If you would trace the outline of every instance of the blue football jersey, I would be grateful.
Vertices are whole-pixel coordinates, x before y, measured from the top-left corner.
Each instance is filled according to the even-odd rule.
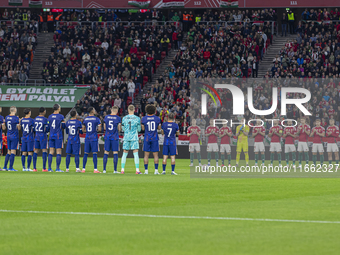
[[[22,135],[22,140],[23,142],[27,142],[34,141],[34,120],[31,118],[22,118],[21,121]]]
[[[86,135],[85,139],[89,139],[89,141],[98,141],[97,127],[101,124],[101,122],[99,118],[94,116],[89,116],[84,119],[83,124],[85,126],[86,130]]]
[[[47,118],[42,116],[37,116],[34,121],[35,139],[40,141],[43,140],[47,139],[47,134],[49,131],[49,127]]]
[[[163,122],[162,128],[164,132],[164,145],[176,145],[176,133],[179,129],[179,127],[177,123],[173,122],[165,122],[164,124]]]
[[[6,116],[5,120],[7,131],[7,137],[10,138],[19,138],[19,133],[17,127],[17,126],[20,122],[18,117],[17,116],[13,116],[10,115]]]
[[[119,140],[118,126],[121,122],[121,118],[119,116],[115,115],[107,115],[104,120],[105,125],[106,129],[105,135],[105,139],[112,140]]]
[[[62,123],[64,119],[64,116],[60,114],[51,114],[48,118],[50,134],[50,139],[61,139],[63,138],[62,131]]]
[[[0,115],[0,141],[2,141],[2,125],[4,122],[4,117]]]
[[[80,144],[80,141],[79,134],[82,127],[82,123],[79,120],[75,119],[74,120],[70,119],[66,124],[66,128],[68,135],[68,142],[71,144]]]
[[[128,115],[124,117],[122,121],[122,125],[124,133],[124,137],[123,140],[126,141],[138,141],[138,132],[142,131],[141,130],[141,126],[140,119],[138,116],[134,115]]]
[[[145,128],[145,132],[144,139],[146,141],[154,141],[159,139],[157,130],[159,125],[161,122],[160,118],[157,116],[144,116],[142,119],[141,123],[143,124]]]

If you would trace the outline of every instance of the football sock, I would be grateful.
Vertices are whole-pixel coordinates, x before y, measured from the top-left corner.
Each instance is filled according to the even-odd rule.
[[[34,153],[33,156],[33,168],[36,169],[37,157],[37,153]]]
[[[121,161],[121,168],[124,169],[125,167],[126,160],[128,153],[125,153],[124,151]]]
[[[97,153],[94,153],[93,155],[93,159],[94,169],[97,169],[97,163],[98,161],[97,157]]]
[[[76,168],[79,169],[79,162],[80,164],[79,154],[75,155],[75,160]]]
[[[307,152],[305,152],[305,156],[306,164],[308,164],[309,160],[309,153]]]
[[[53,156],[54,155],[50,154],[48,156],[48,168],[51,169],[52,169],[51,165],[52,165]]]
[[[190,153],[190,162],[193,163],[194,157],[194,153]]]
[[[218,164],[219,156],[218,152],[215,152],[215,156],[216,164]]]
[[[144,164],[145,171],[148,171],[148,164]]]
[[[258,161],[258,154],[255,154],[255,162],[257,165]]]
[[[277,153],[278,155],[277,154],[278,158],[279,164],[281,164],[281,153]]]
[[[139,157],[138,152],[135,152],[133,153],[134,157],[134,161],[137,172],[139,169]]]
[[[299,163],[301,166],[302,162],[302,155],[304,155],[300,152],[298,153],[299,159]]]
[[[289,153],[285,153],[285,158],[287,166],[289,163]]]
[[[163,172],[167,171],[166,170],[166,164],[163,164]]]
[[[155,164],[155,171],[159,172],[158,171],[158,164]]]
[[[339,160],[336,160],[336,164],[339,164]]]
[[[173,173],[175,170],[175,164],[173,164],[172,166],[171,164],[172,170]]]
[[[265,161],[265,154],[261,154],[262,162],[264,165]]]
[[[32,155],[28,155],[27,160],[27,169],[30,169],[32,159]]]
[[[57,154],[56,157],[56,169],[60,170],[58,169],[60,169],[61,159],[61,154]]]
[[[6,154],[4,165],[4,168],[7,169],[8,162],[10,158],[10,154]]]
[[[210,164],[211,158],[211,152],[208,152],[207,156],[208,162],[208,164]]]
[[[85,153],[83,159],[83,169],[87,168],[86,167],[88,155],[89,154]]]
[[[105,153],[103,157],[103,170],[106,171],[106,169],[108,158],[108,154]]]
[[[201,155],[199,151],[197,154],[197,158],[199,162],[200,164],[201,162]]]
[[[113,157],[114,155],[114,171],[117,171],[118,159],[118,154],[114,154]]]
[[[314,165],[316,165],[317,155],[313,155],[312,157]]]
[[[249,155],[247,151],[245,154],[246,165],[247,164],[249,163]]]
[[[21,156],[22,166],[24,170],[25,168],[25,166],[26,156],[24,155]]]
[[[46,169],[47,153],[48,152],[44,152],[42,153],[43,163],[43,169]]]
[[[296,153],[294,152],[293,151],[292,156],[293,165],[295,165],[296,157]]]
[[[237,152],[236,159],[236,164],[238,164],[240,159],[240,152]]]
[[[228,156],[228,163],[231,164],[231,154],[228,154],[227,158]]]
[[[332,160],[329,160],[329,164],[332,164]]]
[[[324,162],[324,155],[322,153],[320,156],[320,164],[322,165]]]
[[[273,164],[274,158],[274,153],[271,153],[270,156],[271,164]]]
[[[70,162],[71,156],[70,154],[67,154],[66,159],[66,169],[69,169]]]
[[[14,162],[15,156],[15,154],[11,154],[10,157],[10,169],[13,169]]]
[[[221,157],[222,165],[224,165],[224,161],[225,157],[224,154],[221,154]]]

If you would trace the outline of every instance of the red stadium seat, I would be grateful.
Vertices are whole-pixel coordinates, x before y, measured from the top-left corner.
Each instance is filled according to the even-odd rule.
[[[166,52],[164,51],[162,52],[161,53],[162,61],[166,56]]]

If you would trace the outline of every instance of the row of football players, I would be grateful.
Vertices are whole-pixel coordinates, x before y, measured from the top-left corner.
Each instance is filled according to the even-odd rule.
[[[299,140],[297,146],[299,166],[301,169],[302,165],[303,154],[307,165],[309,161],[309,156],[308,137],[314,137],[312,146],[313,162],[316,166],[317,154],[320,154],[320,163],[323,164],[324,160],[324,153],[323,138],[328,137],[327,149],[329,164],[332,164],[333,153],[337,165],[339,162],[339,150],[337,144],[337,139],[339,136],[339,127],[335,125],[334,120],[330,118],[329,125],[326,130],[321,125],[320,119],[316,119],[316,126],[312,128],[306,123],[306,119],[302,117],[300,122],[296,127],[292,125],[292,121],[288,121],[288,125],[284,128],[280,126],[278,121],[273,121],[273,125],[270,129],[268,135],[271,139],[270,144],[270,149],[271,155],[270,159],[272,165],[276,153],[281,167],[281,153],[282,149],[281,140],[283,137],[285,146],[285,159],[288,166],[290,153],[295,168],[296,152],[295,139]],[[230,139],[233,135],[231,128],[225,125],[220,129],[215,126],[212,118],[209,126],[205,129],[205,134],[208,138],[207,148],[208,156],[208,165],[210,165],[211,153],[215,152],[216,165],[218,166],[219,152],[221,153],[222,165],[224,165],[225,153],[228,155],[229,166],[231,162],[231,154]],[[266,129],[261,125],[261,121],[257,121],[257,127],[253,127],[252,136],[254,140],[255,164],[257,165],[260,153],[263,165],[265,161],[265,149],[264,142]],[[188,135],[190,138],[190,143],[189,147],[190,153],[191,166],[193,165],[194,153],[196,150],[199,163],[201,164],[200,145],[199,140],[201,133],[201,129],[196,125],[196,121],[192,120],[192,126],[188,128]],[[239,125],[236,130],[237,142],[237,152],[238,157],[242,150],[245,155],[247,166],[249,161],[248,150],[248,140],[249,126]],[[220,151],[218,147],[218,137],[221,137]],[[246,140],[241,138],[246,136]]]
[[[35,119],[31,119],[31,109],[25,109],[24,112],[25,117],[21,118],[17,117],[17,108],[13,106],[10,109],[10,114],[4,119],[0,114],[0,122],[3,130],[7,130],[8,152],[5,158],[3,171],[18,171],[14,169],[14,163],[16,152],[19,146],[19,130],[22,129],[22,137],[21,156],[23,171],[37,171],[37,157],[40,150],[42,150],[43,168],[42,172],[53,172],[52,167],[53,156],[56,152],[56,172],[63,172],[60,168],[63,145],[63,128],[68,135],[66,151],[66,172],[69,172],[69,166],[72,153],[75,158],[76,172],[85,172],[89,152],[93,154],[94,173],[100,173],[97,168],[97,153],[99,149],[98,142],[98,132],[102,131],[102,127],[100,119],[96,115],[96,111],[92,106],[88,110],[89,114],[82,123],[78,120],[76,111],[71,111],[71,118],[65,123],[64,116],[60,114],[61,108],[59,104],[53,105],[53,113],[47,118],[45,117],[46,113],[46,108],[40,107],[39,114]],[[105,152],[103,159],[103,173],[106,173],[106,169],[109,153],[113,150],[114,173],[118,173],[117,167],[118,161],[119,139],[119,132],[124,131],[123,146],[123,155],[121,161],[121,169],[120,173],[124,174],[124,170],[127,156],[129,151],[133,151],[134,159],[136,170],[136,174],[140,174],[139,167],[139,158],[138,154],[139,146],[138,132],[145,131],[145,136],[143,145],[145,174],[148,174],[148,160],[150,152],[154,154],[155,174],[158,174],[158,163],[159,141],[158,132],[162,132],[164,136],[163,157],[163,170],[162,174],[166,174],[166,165],[169,154],[171,158],[172,175],[177,175],[175,172],[175,157],[177,152],[176,145],[176,136],[179,132],[179,127],[174,121],[174,114],[169,114],[168,121],[162,124],[160,118],[155,116],[156,108],[152,105],[147,105],[147,115],[141,119],[134,115],[135,108],[132,104],[128,108],[129,114],[122,119],[117,115],[118,111],[118,107],[114,106],[111,110],[111,114],[106,116],[104,120],[105,140],[104,148]],[[82,171],[79,167],[80,139],[79,134],[86,133],[85,140],[85,145]],[[33,170],[29,169],[33,159]],[[49,155],[46,154],[49,146]],[[48,169],[45,167],[48,160]],[[9,169],[7,167],[9,161]]]

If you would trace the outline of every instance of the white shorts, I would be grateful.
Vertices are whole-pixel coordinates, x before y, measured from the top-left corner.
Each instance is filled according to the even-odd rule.
[[[323,153],[324,151],[323,144],[317,143],[318,144],[313,144],[312,149],[312,153]]]
[[[189,144],[189,152],[196,152],[194,151],[199,152],[200,152],[200,144],[198,143],[191,143],[193,144]]]
[[[285,144],[285,153],[294,152],[296,152],[296,148],[294,144]]]
[[[299,140],[298,145],[298,152],[305,152],[309,151],[309,150],[307,142],[300,142]]]
[[[339,149],[336,143],[328,143],[327,146],[327,152],[339,152]]]
[[[226,153],[224,152],[229,153],[231,152],[231,146],[228,144],[221,144],[220,147],[220,152],[222,153]]]
[[[275,143],[270,143],[270,152],[280,152],[282,151],[281,144],[280,142],[273,142]]]
[[[255,153],[260,152],[265,152],[265,147],[263,142],[255,142],[254,145],[254,151]]]
[[[216,143],[210,143],[212,144],[208,144],[207,147],[207,152],[218,152],[219,151],[218,144]]]

